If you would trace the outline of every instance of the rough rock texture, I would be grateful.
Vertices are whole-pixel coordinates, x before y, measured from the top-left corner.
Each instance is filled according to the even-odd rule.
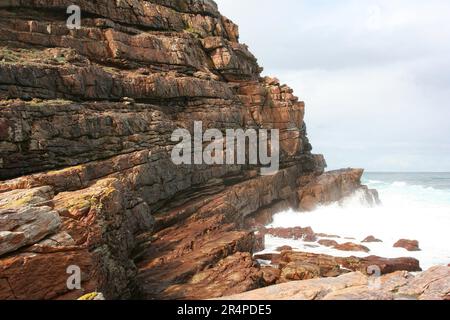
[[[15,251],[16,250],[27,245],[36,243],[57,231],[61,224],[61,219],[57,212],[48,207],[43,206],[41,207],[25,207],[18,209],[4,209],[0,210],[0,255]]]
[[[106,299],[118,298],[179,299],[209,298],[246,291],[264,285],[270,278],[251,257],[251,252],[262,249],[261,237],[252,232],[272,219],[272,215],[283,208],[310,208],[317,204],[340,200],[356,190],[375,195],[360,185],[361,170],[349,170],[322,175],[326,165],[322,156],[312,154],[304,120],[305,105],[294,96],[292,89],[275,79],[260,76],[261,69],[247,47],[239,42],[238,27],[219,13],[216,4],[209,0],[130,0],[126,1],[44,0],[10,0],[0,2],[0,181],[0,299],[73,299],[92,292],[102,292]],[[232,129],[263,128],[280,130],[281,150],[279,172],[271,176],[259,176],[259,165],[174,165],[169,156],[174,145],[170,135],[177,127],[192,131],[194,121],[203,121],[203,128]],[[82,9],[81,30],[68,30],[66,8],[74,3]],[[68,277],[67,268],[74,265],[81,269],[82,290],[68,290],[66,283]]]
[[[382,240],[375,238],[377,237],[371,236],[366,237],[362,242],[365,243],[376,243],[383,242]]]
[[[302,240],[306,242],[315,242],[317,239],[316,235],[313,230],[309,227],[304,228],[298,227],[293,228],[265,228],[260,230],[260,234],[261,233],[265,235],[269,235],[280,238],[287,239]]]
[[[370,252],[370,249],[362,245],[349,242],[345,242],[347,243],[339,244],[335,245],[334,248],[338,250],[345,251],[365,252]]]
[[[256,259],[270,262],[271,266],[266,268],[275,268],[279,270],[279,275],[270,270],[271,282],[281,283],[289,281],[325,277],[335,277],[353,271],[357,271],[366,274],[378,274],[383,275],[399,271],[418,272],[423,270],[420,267],[419,261],[413,258],[402,258],[390,259],[374,256],[370,256],[365,258],[351,257],[334,257],[329,255],[301,252],[297,252],[290,250],[285,250],[278,254],[259,254],[255,255]]]
[[[301,187],[298,192],[299,202],[300,209],[307,211],[315,209],[319,205],[331,204],[331,203],[342,200],[350,196],[356,192],[359,192],[361,200],[371,205],[378,204],[380,201],[376,190],[371,190],[366,187],[361,185],[361,178],[364,171],[361,169],[347,169],[343,170],[333,171],[317,176],[304,176],[299,179],[299,183]]]
[[[359,272],[346,274],[335,278],[316,279],[303,281],[298,281],[281,284],[233,296],[225,297],[226,300],[444,300],[450,298],[450,268],[443,266],[441,267],[435,267],[419,275],[415,276],[403,271],[393,273],[379,277],[368,277]]]

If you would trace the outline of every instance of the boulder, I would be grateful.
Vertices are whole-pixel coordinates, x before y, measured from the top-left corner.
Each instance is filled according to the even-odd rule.
[[[331,240],[321,239],[323,240],[319,240],[318,243],[319,244],[323,246],[330,247],[334,247],[339,245],[338,242],[334,241],[335,240]]]
[[[311,227],[304,228],[298,227],[291,228],[270,228],[260,231],[265,234],[268,234],[272,236],[287,239],[302,240],[306,242],[314,242],[318,239]]]
[[[276,284],[279,280],[281,276],[281,271],[279,268],[269,267],[262,267],[261,269],[263,276],[264,281],[267,286]]]
[[[418,260],[414,258],[383,258],[375,256],[370,256],[365,258],[350,257],[342,258],[337,258],[337,260],[343,267],[353,271],[359,271],[367,274],[368,273],[378,272],[382,274],[387,274],[399,271],[417,272],[422,271],[420,264]]]
[[[339,244],[335,245],[334,248],[335,249],[342,251],[348,251],[367,252],[365,253],[370,252],[370,249],[365,246],[358,244],[357,244],[350,242],[346,242],[348,243]]]
[[[370,205],[375,205],[380,203],[378,193],[374,190],[370,190],[361,184],[361,178],[364,170],[360,169],[348,169],[344,170],[331,171],[318,176],[313,176],[307,179],[303,178],[299,180],[300,187],[298,192],[299,204],[299,209],[306,211],[311,211],[320,205],[326,205],[343,200],[356,192],[360,192],[362,194],[362,198]]]
[[[421,251],[420,246],[419,248],[419,243],[417,240],[413,240],[401,239],[394,244],[394,248],[403,248],[407,250],[408,251]]]
[[[376,238],[376,237],[373,236],[369,236],[367,237],[361,242],[366,243],[379,243],[384,241],[381,240]]]

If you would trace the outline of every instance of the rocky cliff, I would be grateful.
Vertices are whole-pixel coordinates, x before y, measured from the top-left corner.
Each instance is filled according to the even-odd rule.
[[[267,222],[273,213],[289,207],[311,210],[316,204],[337,201],[359,188],[373,202],[376,195],[360,185],[362,171],[348,170],[324,174],[325,162],[322,156],[312,154],[304,120],[305,105],[294,96],[291,89],[274,78],[263,77],[256,59],[244,44],[239,43],[238,27],[218,12],[217,4],[210,0],[127,0],[122,1],[98,0],[9,0],[0,2],[0,183],[0,299],[72,299],[93,291],[102,291],[106,298],[184,299],[218,297],[241,293],[267,285],[262,270],[251,254],[263,247],[262,235],[256,232],[255,221]],[[204,128],[231,129],[280,129],[281,168],[275,175],[260,176],[256,165],[174,165],[170,158],[172,147],[171,134],[177,127],[192,131],[194,121],[202,121]],[[81,29],[68,30],[66,8],[73,4],[80,6],[82,14]],[[82,289],[69,290],[67,283],[69,266],[78,266],[82,273]]]

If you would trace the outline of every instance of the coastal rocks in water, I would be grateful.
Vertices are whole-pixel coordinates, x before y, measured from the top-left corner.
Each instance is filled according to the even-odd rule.
[[[365,243],[379,243],[383,242],[382,240],[375,238],[377,237],[371,236],[366,237],[362,242]]]
[[[319,278],[321,273],[320,267],[314,264],[302,263],[295,261],[296,262],[291,262],[284,266],[281,270],[280,280],[281,282],[301,280],[306,280],[310,279]]]
[[[252,291],[241,294],[222,298],[225,300],[403,300],[407,299],[412,300],[443,300],[448,299],[449,295],[450,281],[450,267],[441,266],[432,268],[416,276],[403,271],[381,276],[379,278],[367,276],[359,272],[345,274],[335,278],[328,278],[289,282]]]
[[[271,235],[272,236],[280,238],[287,239],[302,240],[306,242],[316,242],[317,238],[312,228],[308,227],[304,228],[298,227],[291,228],[268,228],[260,231],[263,233]]]
[[[403,248],[407,250],[408,251],[421,251],[419,244],[420,243],[416,240],[412,240],[402,239],[400,240],[394,244],[394,248]]]
[[[338,244],[336,245],[332,248],[342,251],[347,251],[366,252],[366,253],[370,252],[370,249],[365,246],[358,244],[357,244],[350,242],[346,242],[348,243]]]
[[[340,245],[335,240],[331,240],[323,239],[321,240],[319,240],[318,243],[319,244],[326,247],[334,247]]]
[[[374,190],[370,190],[365,186],[361,185],[361,180],[364,170],[360,169],[345,169],[347,170],[342,170],[327,172],[319,176],[301,177],[299,183],[301,186],[298,192],[300,210],[311,211],[320,205],[327,205],[344,199],[359,191],[362,195],[362,199],[369,205],[374,205],[379,203],[378,193]]]
[[[375,256],[368,256],[370,257],[361,258],[355,257],[337,258],[337,260],[341,266],[350,270],[366,273],[380,272],[382,274],[387,274],[399,271],[417,272],[422,271],[420,263],[417,259],[413,258],[383,258]]]
[[[318,245],[319,244],[323,246],[333,248],[337,250],[344,251],[367,252],[365,253],[370,252],[370,249],[365,246],[349,242],[348,242],[341,244],[334,240],[324,239],[322,239],[318,241]]]

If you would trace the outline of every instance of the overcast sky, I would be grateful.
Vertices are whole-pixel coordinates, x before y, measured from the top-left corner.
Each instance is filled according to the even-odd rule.
[[[324,153],[330,169],[345,167],[362,167],[370,171],[450,171],[450,0],[318,0],[217,0],[221,12],[240,26],[241,42],[248,44],[265,70],[263,74],[275,76],[292,87],[299,98],[307,103],[306,118],[310,139],[316,153]]]

